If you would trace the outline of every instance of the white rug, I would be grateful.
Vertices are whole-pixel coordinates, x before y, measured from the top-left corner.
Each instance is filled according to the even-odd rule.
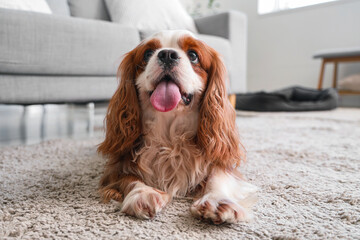
[[[0,148],[0,239],[13,237],[27,239],[53,238],[92,239],[360,239],[360,109],[339,109],[331,112],[301,113],[239,113],[238,122],[243,141],[248,150],[248,162],[243,167],[243,171],[250,181],[261,189],[259,193],[259,201],[254,209],[255,217],[254,222],[217,226],[207,224],[193,218],[189,211],[191,199],[177,199],[153,220],[145,221],[122,215],[115,203],[101,204],[97,192],[97,186],[104,162],[95,153],[95,146],[100,139],[82,141],[66,140],[49,141],[36,145]]]

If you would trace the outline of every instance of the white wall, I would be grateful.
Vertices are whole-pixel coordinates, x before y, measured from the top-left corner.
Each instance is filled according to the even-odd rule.
[[[320,60],[313,59],[312,56],[316,51],[323,49],[355,47],[360,47],[360,1],[352,0],[343,0],[339,2],[325,4],[293,10],[264,15],[257,15],[257,0],[220,0],[222,9],[235,9],[245,12],[248,16],[248,91],[267,90],[271,90],[294,85],[298,85],[316,88],[320,69]],[[356,64],[340,64],[339,73],[339,78],[351,74],[360,73],[360,63]],[[332,77],[332,66],[328,65],[326,69],[325,80],[325,87],[330,86]]]

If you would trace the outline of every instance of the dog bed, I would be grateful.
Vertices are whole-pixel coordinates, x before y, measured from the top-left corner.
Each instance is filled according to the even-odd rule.
[[[273,92],[263,92],[265,91],[243,94],[236,94],[236,110],[257,111],[265,112],[268,111],[318,111],[335,109],[338,104],[338,95],[335,89],[331,88],[319,90],[301,87],[291,87]]]

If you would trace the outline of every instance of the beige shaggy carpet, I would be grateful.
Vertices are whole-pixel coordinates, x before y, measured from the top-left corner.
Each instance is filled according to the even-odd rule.
[[[116,203],[101,204],[97,192],[97,186],[104,162],[95,154],[95,146],[100,139],[82,141],[68,140],[56,140],[34,145],[0,148],[0,239],[14,238],[33,239],[168,239],[360,239],[360,110],[352,109],[339,109],[331,112],[299,113],[238,113],[238,123],[243,141],[248,150],[248,162],[243,167],[243,171],[250,181],[259,187],[259,200],[254,209],[255,218],[252,222],[217,226],[202,222],[193,218],[188,211],[192,200],[184,198],[177,199],[153,220],[145,221],[122,215]]]

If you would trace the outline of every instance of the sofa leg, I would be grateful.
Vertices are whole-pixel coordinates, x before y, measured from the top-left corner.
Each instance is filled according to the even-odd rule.
[[[87,131],[90,136],[93,136],[94,134],[94,130],[95,114],[95,104],[91,102],[87,104],[88,117],[87,122]]]

